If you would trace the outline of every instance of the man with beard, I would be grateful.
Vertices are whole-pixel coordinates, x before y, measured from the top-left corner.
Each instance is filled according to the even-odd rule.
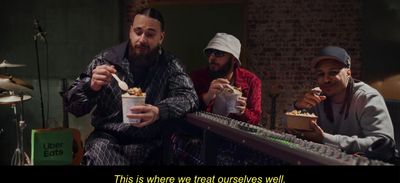
[[[319,55],[312,61],[315,72],[316,81],[319,87],[314,88],[301,97],[294,103],[294,107],[299,110],[304,109],[314,113],[318,116],[317,122],[312,124],[312,131],[289,130],[289,132],[305,139],[320,143],[329,144],[333,144],[348,153],[364,152],[377,140],[383,137],[388,138],[394,142],[394,133],[392,123],[384,100],[379,92],[365,83],[352,78],[351,73],[351,59],[348,53],[342,48],[334,46],[329,46],[322,49]]]
[[[256,75],[245,69],[240,67],[241,63],[239,59],[241,48],[240,41],[235,37],[229,34],[223,33],[217,33],[209,42],[204,51],[209,63],[207,67],[194,71],[191,75],[200,103],[200,110],[221,114],[245,122],[256,125],[259,123],[261,116],[261,81]],[[218,145],[216,163],[218,165],[242,165],[251,163],[253,165],[265,165],[268,161],[258,153],[246,147],[236,145],[236,144],[218,137],[213,141]],[[202,144],[202,132],[195,128],[188,127],[182,134],[176,133],[173,136],[172,141],[176,158],[180,163],[201,165],[205,163],[200,159],[200,151]],[[242,96],[237,99],[236,103],[237,113],[225,113],[214,109],[217,106],[223,106],[227,104],[222,100],[218,100],[219,95],[229,85],[240,88],[242,92]]]
[[[162,131],[169,121],[181,118],[188,112],[196,110],[198,103],[198,99],[189,76],[184,72],[183,68],[176,57],[164,50],[161,46],[165,36],[163,18],[160,12],[151,8],[146,8],[136,14],[130,27],[129,40],[121,44],[103,51],[93,59],[86,71],[80,75],[65,94],[67,101],[66,108],[77,117],[88,113],[96,106],[92,114],[92,123],[94,130],[89,136],[85,144],[85,151],[82,164],[87,165],[152,165],[161,163]],[[127,83],[130,88],[139,86],[146,94],[146,105],[132,106],[129,109],[137,114],[127,114],[128,118],[141,119],[140,123],[123,123],[121,97],[123,93],[111,74],[117,74],[119,78]]]
[[[210,41],[204,50],[204,54],[207,56],[208,62],[208,67],[203,68],[192,73],[191,76],[200,101],[200,109],[212,112],[218,101],[216,99],[218,94],[229,85],[242,89],[242,96],[237,99],[236,103],[237,113],[232,113],[228,114],[229,117],[252,124],[258,124],[261,118],[261,80],[256,75],[245,69],[240,67],[241,63],[239,59],[241,48],[240,41],[235,37],[229,34],[223,33],[217,33]]]

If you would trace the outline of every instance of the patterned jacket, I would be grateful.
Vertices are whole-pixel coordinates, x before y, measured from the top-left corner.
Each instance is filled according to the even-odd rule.
[[[137,140],[146,140],[159,137],[163,121],[181,118],[188,112],[194,111],[198,106],[198,99],[193,86],[192,82],[175,56],[163,50],[157,61],[149,68],[146,77],[141,81],[135,79],[129,69],[129,62],[126,56],[129,44],[128,41],[121,44],[103,51],[93,59],[85,72],[81,73],[66,93],[67,101],[66,106],[69,112],[79,117],[92,111],[95,106],[96,106],[92,114],[92,126],[97,130],[106,132],[121,140],[127,140],[127,143],[131,143]],[[118,86],[117,82],[113,79],[108,85],[103,86],[101,90],[97,92],[90,89],[90,83],[92,71],[95,67],[104,64],[114,65],[117,71],[117,75],[131,87],[139,87],[146,92],[146,103],[151,104],[158,107],[160,112],[160,119],[154,123],[145,127],[139,129],[128,124],[122,123],[122,116],[121,91]]]

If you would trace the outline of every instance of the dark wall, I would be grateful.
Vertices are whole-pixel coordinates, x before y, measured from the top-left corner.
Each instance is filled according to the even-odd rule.
[[[46,57],[44,43],[39,41],[39,50],[45,115],[47,127],[57,127],[62,125],[62,101],[60,95],[61,78],[66,78],[70,81],[78,76],[90,62],[92,57],[100,51],[119,42],[121,37],[120,4],[119,0],[45,0],[1,0],[0,5],[0,61],[5,59],[14,64],[25,64],[27,67],[15,68],[9,68],[7,72],[32,84],[35,89],[31,93],[32,99],[24,102],[24,118],[27,124],[24,135],[26,152],[30,153],[30,141],[31,129],[42,127],[41,108],[33,35],[33,18],[38,19],[41,27],[47,32],[48,48],[48,64],[46,64]],[[0,105],[0,130],[4,130],[0,135],[0,164],[10,164],[12,154],[16,146],[15,117],[13,111],[9,105]],[[84,134],[91,130],[88,116],[78,119],[71,116],[71,126],[79,129]],[[0,74],[5,73],[4,69],[0,69]],[[48,66],[48,78],[45,74]]]
[[[390,76],[400,74],[400,58],[399,54],[400,48],[400,1],[396,0],[383,0],[379,1],[371,0],[364,0],[362,6],[362,51],[362,79],[369,82],[380,80],[382,80]]]
[[[115,44],[119,41],[120,26],[119,15],[119,1],[113,0],[105,0],[101,1],[93,0],[33,0],[29,1],[17,0],[3,0],[0,4],[1,39],[0,50],[0,59],[6,59],[14,63],[25,64],[29,66],[18,70],[18,75],[29,77],[36,77],[36,61],[33,40],[33,19],[37,18],[42,28],[47,32],[47,36],[49,49],[49,57],[50,77],[62,78],[63,77],[76,77],[84,68],[93,56],[101,50],[108,46]],[[39,43],[42,65],[45,66],[45,59],[43,43]]]

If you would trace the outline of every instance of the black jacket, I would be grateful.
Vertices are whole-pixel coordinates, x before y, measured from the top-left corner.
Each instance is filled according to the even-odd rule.
[[[96,106],[92,114],[92,124],[96,130],[104,131],[120,139],[124,139],[128,141],[155,137],[159,135],[163,121],[177,119],[182,117],[188,112],[194,111],[198,106],[198,99],[191,80],[185,72],[182,66],[177,58],[164,50],[157,60],[148,70],[146,76],[140,81],[134,78],[129,69],[129,62],[127,58],[128,42],[123,43],[102,52],[93,59],[86,71],[80,74],[80,75],[65,94],[67,99],[66,106],[69,112],[79,117],[90,112]],[[100,91],[96,92],[90,89],[90,81],[93,70],[97,65],[109,64],[114,65],[118,76],[123,80],[131,87],[139,87],[146,92],[146,103],[151,104],[158,107],[160,111],[160,119],[154,123],[145,127],[139,129],[128,124],[122,123],[122,116],[121,91],[114,79],[107,85],[102,87]]]

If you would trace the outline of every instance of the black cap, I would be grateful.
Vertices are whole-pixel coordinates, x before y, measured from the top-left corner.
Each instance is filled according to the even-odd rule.
[[[334,46],[328,46],[322,49],[321,48],[319,55],[315,58],[314,58],[312,62],[312,66],[315,68],[319,62],[323,60],[330,59],[335,60],[342,64],[347,68],[350,68],[351,64],[351,59],[349,55],[346,51],[346,50],[340,47]]]

